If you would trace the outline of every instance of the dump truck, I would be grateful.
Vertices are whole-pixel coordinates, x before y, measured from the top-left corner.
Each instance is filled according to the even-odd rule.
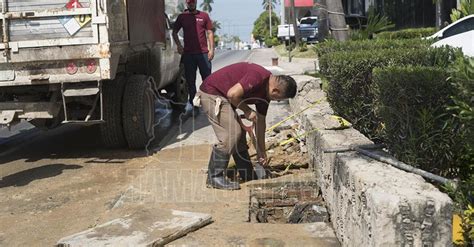
[[[9,126],[25,120],[40,128],[51,129],[66,124],[78,124],[85,125],[100,124],[101,136],[106,147],[128,147],[134,149],[144,148],[153,135],[156,99],[165,95],[171,99],[171,105],[178,110],[182,110],[188,99],[187,87],[179,55],[171,37],[172,23],[165,12],[165,0],[0,0],[0,41],[0,126]]]

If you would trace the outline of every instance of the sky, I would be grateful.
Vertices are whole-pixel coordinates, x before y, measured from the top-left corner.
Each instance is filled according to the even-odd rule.
[[[218,30],[217,34],[222,35],[226,33],[229,35],[238,35],[242,41],[250,42],[251,33],[253,28],[253,23],[264,10],[262,6],[262,0],[214,0],[214,4],[212,6],[213,10],[210,14],[212,20],[218,20],[221,24],[221,30]],[[276,6],[276,10],[273,11],[279,16],[280,14],[280,6]],[[200,4],[203,0],[198,0],[198,9]]]

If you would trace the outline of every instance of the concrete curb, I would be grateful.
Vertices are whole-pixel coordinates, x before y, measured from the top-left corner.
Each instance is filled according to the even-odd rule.
[[[323,150],[361,145],[372,144],[372,142],[356,130],[352,128],[341,130],[325,130],[331,123],[330,116],[334,113],[325,99],[325,95],[319,88],[319,79],[307,76],[295,76],[298,86],[298,96],[289,101],[292,111],[297,112],[320,99],[321,103],[307,110],[298,117],[306,131],[318,129],[307,137],[308,149],[311,164],[314,171],[331,216],[331,220],[337,236],[343,246],[452,246],[451,233],[452,201],[446,194],[442,193],[434,186],[428,183],[420,176],[402,171],[391,166],[371,159],[354,152],[334,153],[324,153]]]

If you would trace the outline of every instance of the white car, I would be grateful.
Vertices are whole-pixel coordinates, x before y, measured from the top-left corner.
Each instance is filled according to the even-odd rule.
[[[461,48],[464,54],[468,56],[474,57],[474,15],[469,15],[451,24],[427,38],[430,39],[436,39],[437,41],[431,45],[434,47],[439,47],[447,45],[449,46]]]

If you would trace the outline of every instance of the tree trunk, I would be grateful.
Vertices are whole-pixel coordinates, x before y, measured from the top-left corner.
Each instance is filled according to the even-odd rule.
[[[331,30],[333,36],[336,40],[341,41],[346,41],[348,38],[348,27],[347,29],[345,18],[344,11],[342,3],[342,0],[328,0],[330,1],[326,1],[329,19],[329,30]]]
[[[319,16],[318,25],[318,40],[321,41],[322,41],[328,37],[329,33],[329,22],[327,9],[326,0],[321,0],[320,2],[319,9],[318,18]]]
[[[441,0],[437,0],[436,3],[436,28],[441,29],[441,28],[443,25],[443,15],[442,10],[443,12],[442,4],[443,6],[443,1]]]
[[[290,13],[290,20],[294,30],[296,46],[298,47],[300,44],[300,35],[297,24],[295,12],[295,4],[294,0],[290,0],[291,5],[290,8],[291,8]]]
[[[272,4],[271,0],[268,0],[269,4],[269,24],[270,38],[272,38]]]

